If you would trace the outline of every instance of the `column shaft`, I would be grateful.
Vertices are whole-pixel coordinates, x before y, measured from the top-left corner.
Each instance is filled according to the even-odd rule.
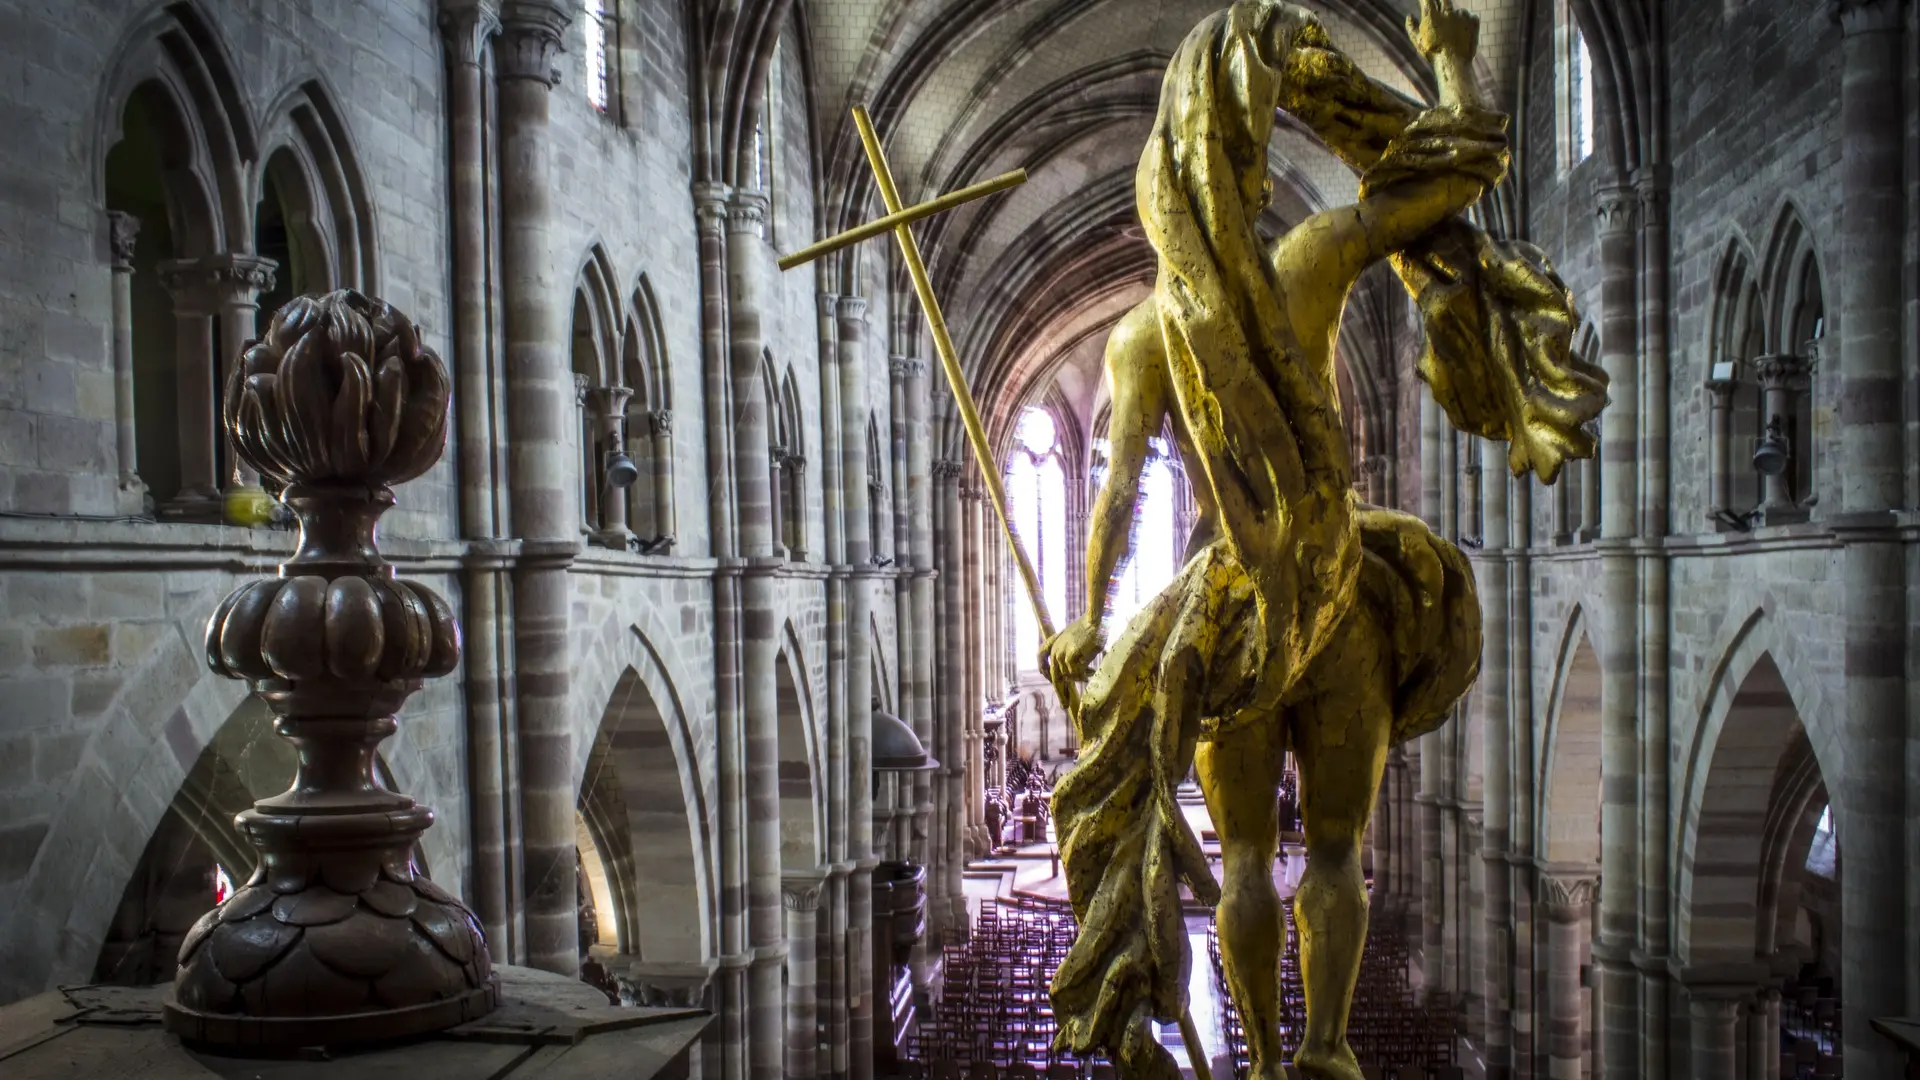
[[[578,968],[577,888],[568,641],[570,599],[567,570],[579,540],[571,490],[577,472],[567,452],[572,380],[554,311],[551,253],[552,202],[550,104],[554,58],[569,15],[564,9],[540,3],[512,3],[502,10],[503,33],[497,55],[501,154],[502,292],[506,318],[509,468],[513,532],[524,541],[514,590],[515,682],[518,692],[518,750],[525,878],[526,963],[571,976]]]
[[[853,568],[847,591],[847,857],[853,865],[845,884],[845,915],[830,926],[836,939],[833,982],[840,988],[830,1006],[829,1031],[833,1054],[832,1075],[853,1080],[869,1080],[873,1070],[872,906],[873,834],[872,779],[870,768],[871,700],[873,696],[870,627],[873,581],[870,521],[873,510],[868,498],[868,405],[865,298],[846,295],[838,304],[842,429],[846,559]]]

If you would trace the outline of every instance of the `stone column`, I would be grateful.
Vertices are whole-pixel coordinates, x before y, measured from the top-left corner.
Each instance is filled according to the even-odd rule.
[[[273,260],[251,255],[234,253],[205,261],[212,276],[219,331],[220,354],[216,368],[216,393],[221,395],[231,373],[238,364],[247,343],[258,338],[258,295],[273,288],[277,266]],[[227,444],[222,480],[222,495],[228,496],[259,491],[259,474]],[[227,438],[223,423],[220,428],[221,443],[226,444]]]
[[[555,304],[551,243],[552,201],[550,98],[557,76],[554,64],[571,11],[562,3],[516,0],[500,7],[502,30],[496,50],[500,136],[500,200],[510,494],[513,532],[523,541],[513,594],[518,700],[518,750],[525,878],[526,964],[570,975],[577,973],[578,951],[575,807],[570,701],[572,659],[568,651],[570,595],[566,573],[580,542],[571,482],[577,474],[568,453],[573,384]]]
[[[1691,1033],[1690,1080],[1738,1080],[1736,1025],[1741,1001],[1733,992],[1698,987],[1690,989],[1689,1014]]]
[[[1601,973],[1600,992],[1605,1020],[1603,1061],[1608,1080],[1641,1080],[1640,978],[1631,958],[1640,930],[1636,883],[1640,875],[1638,794],[1640,747],[1637,693],[1639,574],[1632,543],[1638,507],[1638,334],[1635,214],[1639,199],[1631,188],[1609,188],[1598,192],[1601,245],[1602,363],[1614,386],[1613,403],[1603,415],[1602,464],[1605,501],[1600,547],[1606,621],[1598,643],[1602,654],[1602,862],[1599,936],[1593,952]]]
[[[147,491],[138,474],[135,415],[131,281],[135,244],[140,227],[139,219],[130,213],[108,211],[112,282],[112,319],[118,483],[117,508],[121,514],[136,515],[145,513]]]
[[[753,953],[748,977],[749,1075],[753,1080],[779,1080],[782,1063],[782,974],[784,927],[782,920],[776,668],[779,645],[779,602],[776,575],[783,560],[777,537],[777,494],[765,463],[773,408],[762,373],[761,277],[767,253],[764,236],[767,199],[758,193],[736,192],[728,204],[727,252],[735,462],[740,552],[747,560],[742,585],[742,695],[744,724],[748,941]]]
[[[1580,516],[1581,527],[1575,537],[1576,542],[1588,542],[1598,538],[1602,516],[1601,465],[1597,459],[1589,459],[1578,463],[1582,478]]]
[[[1780,1049],[1780,1029],[1777,1016],[1779,994],[1777,990],[1767,990],[1752,995],[1741,1003],[1741,1018],[1744,1022],[1746,1068],[1745,1073],[1746,1080],[1778,1080]]]
[[[1709,395],[1709,508],[1710,526],[1718,528],[1726,527],[1719,519],[1719,514],[1736,512],[1732,505],[1731,488],[1733,462],[1731,443],[1732,394],[1738,383],[1734,378],[1712,378],[1704,384]]]
[[[677,516],[675,509],[675,470],[672,410],[663,408],[651,411],[648,415],[652,450],[652,478],[655,520],[658,534],[646,540],[658,546],[660,553],[668,553],[676,540]]]
[[[941,739],[942,775],[946,792],[946,819],[941,829],[947,911],[944,917],[950,932],[947,940],[967,940],[969,924],[963,875],[966,851],[969,764],[967,740],[965,577],[961,571],[965,538],[960,483],[962,464],[952,459],[936,462],[937,488],[943,509],[940,578],[944,600],[937,652],[941,661],[940,689],[946,717]]]
[[[625,421],[627,406],[633,395],[632,389],[618,386],[604,386],[590,389],[591,409],[599,429],[599,437],[591,455],[596,474],[602,482],[594,540],[603,545],[618,550],[628,550],[634,538],[628,526],[627,489],[613,484],[607,464],[613,451],[625,449]]]
[[[1548,1077],[1552,1080],[1584,1080],[1588,1032],[1581,971],[1585,942],[1590,936],[1588,917],[1596,882],[1591,876],[1554,874],[1540,877],[1540,899],[1548,921],[1547,954],[1544,958],[1547,993],[1545,1031],[1548,1047]]]
[[[782,896],[787,947],[786,962],[784,1070],[786,1080],[811,1080],[818,1075],[818,1045],[815,991],[817,978],[815,944],[822,879],[820,875],[787,875],[783,880]]]
[[[1419,784],[1415,800],[1419,822],[1419,879],[1422,919],[1421,923],[1422,983],[1424,993],[1433,994],[1443,988],[1444,953],[1443,928],[1445,918],[1442,855],[1442,825],[1439,801],[1444,794],[1443,760],[1450,752],[1451,728],[1443,728],[1421,738]],[[1421,514],[1429,527],[1443,534],[1442,443],[1448,436],[1441,410],[1429,393],[1421,395]]]
[[[775,444],[769,446],[767,456],[768,463],[767,470],[773,553],[784,560],[790,554],[785,542],[786,532],[783,467],[788,456],[787,448],[781,445]]]
[[[1508,563],[1510,486],[1499,446],[1476,439],[1480,458],[1493,462],[1482,479],[1479,515],[1483,544],[1474,561],[1483,612],[1483,640],[1481,669],[1475,696],[1480,711],[1483,832],[1481,856],[1484,878],[1483,939],[1485,944],[1483,1000],[1487,1080],[1507,1080],[1513,1070],[1511,956],[1513,928],[1509,852],[1512,780],[1509,698],[1509,584]]]
[[[873,511],[865,481],[869,473],[867,433],[869,415],[866,356],[866,299],[843,295],[837,304],[840,393],[847,563],[853,568],[847,592],[848,806],[848,857],[852,865],[845,879],[844,920],[836,916],[830,931],[836,936],[833,981],[841,988],[832,1003],[828,1029],[833,1052],[833,1076],[869,1080],[873,1072],[872,871],[879,861],[874,857],[871,757],[872,642],[870,634],[871,600],[875,577],[870,522]]]
[[[906,408],[907,516],[912,575],[909,584],[913,664],[911,674],[912,724],[916,734],[932,754],[940,754],[934,728],[934,664],[935,570],[933,560],[933,490],[931,434],[929,419],[930,391],[925,360],[911,359],[905,363],[903,395]],[[912,775],[910,803],[912,845],[910,858],[927,867],[928,932],[914,950],[911,966],[917,993],[929,986],[932,955],[947,912],[946,880],[934,863],[940,854],[933,840],[934,778],[930,771]]]
[[[173,302],[175,321],[175,357],[181,488],[159,509],[164,517],[191,520],[218,520],[221,510],[215,452],[218,430],[212,317],[214,304],[206,273],[197,260],[166,260],[157,267]]]
[[[503,707],[500,646],[507,561],[496,539],[502,531],[496,499],[497,443],[493,410],[495,369],[490,343],[489,297],[493,283],[488,256],[486,80],[483,61],[499,23],[494,0],[441,0],[439,19],[447,65],[450,227],[452,236],[450,364],[454,378],[455,467],[459,482],[460,535],[471,542],[462,573],[468,793],[472,866],[469,898],[495,954],[503,961],[521,958],[518,927],[509,919],[510,895],[507,754],[502,727]]]
[[[718,848],[720,959],[716,982],[717,1016],[706,1042],[708,1067],[723,1080],[743,1080],[747,1075],[746,970],[751,958],[747,929],[745,753],[741,695],[742,637],[741,583],[744,566],[737,526],[733,359],[729,349],[727,254],[728,190],[725,185],[701,181],[692,185],[700,270],[700,309],[706,497],[711,549],[718,563],[713,579],[716,785],[718,792],[715,843]]]
[[[1863,1018],[1909,1015],[1915,1003],[1908,998],[1913,945],[1906,909],[1913,891],[1909,866],[1912,848],[1904,818],[1912,777],[1906,691],[1908,630],[1905,558],[1893,527],[1904,498],[1902,326],[1903,278],[1903,175],[1906,61],[1902,30],[1910,5],[1902,0],[1838,0],[1842,30],[1840,221],[1842,262],[1839,320],[1841,513],[1829,517],[1841,542],[1844,693],[1839,736],[1849,775],[1834,791],[1834,830],[1845,842],[1841,895],[1841,996],[1848,1017],[1842,1036],[1849,1080],[1891,1080],[1904,1074],[1901,1054]]]
[[[1804,438],[1795,438],[1793,429],[1798,394],[1806,388],[1809,364],[1805,358],[1790,354],[1774,354],[1754,358],[1753,367],[1763,391],[1761,426],[1763,436],[1777,439],[1787,448],[1788,459],[1782,473],[1763,476],[1762,522],[1768,526],[1805,521],[1808,513],[1799,505],[1799,493],[1792,492],[1791,483],[1796,459],[1803,452]]]

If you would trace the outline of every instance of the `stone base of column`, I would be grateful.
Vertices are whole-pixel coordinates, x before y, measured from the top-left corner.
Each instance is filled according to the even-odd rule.
[[[137,517],[153,516],[155,512],[154,501],[144,482],[135,476],[121,478],[116,492],[115,507],[117,513],[124,516]]]
[[[184,522],[213,523],[221,521],[223,514],[223,502],[220,494],[210,489],[183,490],[183,491],[160,505],[158,515],[161,520]]]

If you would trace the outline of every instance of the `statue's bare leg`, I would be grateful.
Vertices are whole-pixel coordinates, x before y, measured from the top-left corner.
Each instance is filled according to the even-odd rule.
[[[1295,901],[1303,985],[1306,1001],[1306,1029],[1293,1063],[1312,1080],[1361,1080],[1362,1075],[1344,1035],[1360,965],[1368,921],[1368,904],[1359,850],[1384,769],[1392,716],[1391,675],[1387,638],[1367,603],[1358,604],[1313,666],[1325,675],[1320,693],[1296,706],[1290,717],[1299,774],[1300,808],[1307,849],[1306,867]]]
[[[1216,915],[1226,977],[1246,1033],[1254,1078],[1281,1078],[1284,1064],[1280,1039],[1279,964],[1284,943],[1279,897],[1272,876],[1278,841],[1276,798],[1284,766],[1285,733],[1278,720],[1235,728],[1200,746],[1196,754],[1200,783],[1222,848],[1224,883]]]

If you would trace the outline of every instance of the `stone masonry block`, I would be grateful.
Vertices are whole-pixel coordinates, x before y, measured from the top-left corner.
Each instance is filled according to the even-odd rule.
[[[9,409],[0,409],[0,466],[25,465],[33,464],[35,460],[35,446],[34,417],[27,413]]]
[[[88,609],[91,579],[88,575],[52,573],[24,573],[9,576],[6,608],[9,619],[35,618],[50,622],[61,622],[75,619]]]
[[[157,619],[165,616],[165,593],[163,580],[158,574],[113,574],[95,577],[87,612],[92,617],[110,619]]]
[[[68,472],[101,472],[109,468],[114,458],[112,425],[98,421],[60,416],[41,417],[36,427],[37,463],[44,469]]]
[[[48,824],[44,821],[28,821],[0,825],[0,884],[11,884],[24,879],[35,858],[48,831]]]
[[[0,678],[0,732],[33,730],[57,725],[67,720],[70,700],[70,681],[66,676],[58,674],[37,674],[18,678]]]
[[[33,651],[35,663],[42,667],[95,667],[105,665],[111,656],[112,628],[104,624],[56,627],[35,632]]]

